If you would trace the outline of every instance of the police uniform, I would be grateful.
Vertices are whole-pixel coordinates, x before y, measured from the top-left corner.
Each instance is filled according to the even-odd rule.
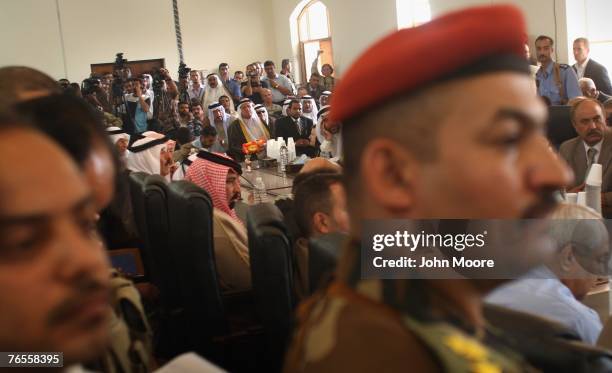
[[[571,99],[582,95],[576,74],[570,66],[565,64],[559,64],[555,62],[551,62],[546,68],[541,67],[536,74],[536,79],[538,90],[538,94],[548,98],[552,105],[565,105]]]

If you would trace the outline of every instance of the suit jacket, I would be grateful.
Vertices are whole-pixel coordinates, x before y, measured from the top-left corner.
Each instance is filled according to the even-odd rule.
[[[597,89],[603,92],[608,95],[612,95],[612,88],[607,69],[602,65],[590,58],[584,70],[584,77],[589,78],[593,80]],[[576,68],[574,64],[574,71],[576,71]]]
[[[286,116],[278,119],[275,123],[275,131],[274,138],[283,137],[286,143],[287,143],[289,137],[292,137],[295,141],[299,139],[306,139],[310,141],[310,136],[312,131],[313,125],[313,121],[310,119],[303,116],[298,119],[303,124],[303,128],[301,132],[297,123],[295,123],[292,117]]]
[[[597,163],[602,164],[602,203],[605,207],[602,208],[602,214],[607,218],[612,216],[612,132],[606,131]],[[575,178],[573,187],[584,183],[586,177],[587,159],[585,148],[581,137],[577,137],[566,141],[562,144],[559,150],[561,157],[565,159],[572,169],[575,175]]]

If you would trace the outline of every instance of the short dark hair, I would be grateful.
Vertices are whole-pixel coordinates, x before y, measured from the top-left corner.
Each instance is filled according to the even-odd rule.
[[[214,126],[208,125],[209,126],[204,126],[201,131],[200,134],[201,137],[208,137],[217,136],[217,132]]]
[[[267,60],[266,62],[265,60],[264,67],[272,66],[275,66],[275,63],[273,61],[269,60]]]
[[[228,67],[229,69],[229,64],[224,62],[220,64],[219,64],[218,68],[219,70],[224,67]]]
[[[234,75],[239,74],[240,74],[244,75],[244,72],[239,70],[237,71],[236,72],[235,70]]]
[[[180,107],[182,105],[186,105],[190,107],[191,106],[189,102],[185,101],[180,101],[177,106],[178,107]]]
[[[290,108],[293,104],[297,103],[301,105],[301,100],[297,99],[293,98],[295,99],[291,99],[291,101],[289,102],[289,106]]]
[[[51,138],[63,148],[79,166],[83,166],[90,153],[95,142],[99,142],[105,145],[111,153],[116,154],[107,134],[100,115],[92,106],[82,99],[73,95],[64,93],[51,95],[30,100],[16,105],[15,111],[30,120],[33,125]],[[116,160],[116,164],[120,163]]]
[[[0,107],[9,107],[19,100],[19,92],[40,91],[46,90],[50,93],[57,93],[61,92],[60,85],[52,78],[43,72],[24,66],[8,66],[0,68]]]
[[[337,173],[319,173],[308,176],[296,186],[294,197],[294,213],[297,225],[303,237],[309,238],[313,233],[312,218],[318,212],[322,212],[329,215],[332,211],[333,205],[331,198],[331,185],[342,183],[342,176]]]
[[[183,145],[192,141],[193,141],[193,136],[189,128],[187,127],[181,127],[176,130],[176,134],[175,134],[177,142],[180,144],[178,145]]]
[[[541,35],[536,38],[535,43],[542,40],[547,40],[549,41],[551,46],[555,45],[554,44],[554,40],[550,37],[545,35]]]
[[[192,101],[190,106],[190,110],[194,110],[192,109],[198,106],[202,107],[203,109],[202,103],[199,101]]]
[[[282,68],[284,68],[290,64],[290,60],[288,59],[283,59],[281,63]]]
[[[219,100],[220,102],[221,98],[225,98],[229,100],[229,97],[226,95],[221,95],[220,97],[219,95]]]

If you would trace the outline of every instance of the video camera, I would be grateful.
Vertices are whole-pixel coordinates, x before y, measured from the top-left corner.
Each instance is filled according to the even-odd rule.
[[[96,78],[89,78],[82,81],[81,88],[82,95],[85,96],[91,94],[95,92],[95,88],[99,87],[101,83],[100,79]]]
[[[179,65],[178,71],[179,79],[184,79],[189,77],[189,74],[191,70],[191,68],[188,68],[185,63],[181,62]]]

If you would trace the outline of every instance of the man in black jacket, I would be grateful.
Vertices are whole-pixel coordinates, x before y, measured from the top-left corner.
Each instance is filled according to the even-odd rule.
[[[590,48],[588,39],[584,38],[577,38],[573,44],[573,51],[576,62],[573,67],[576,72],[578,79],[585,78],[589,78],[593,80],[597,89],[607,95],[612,95],[612,88],[607,70],[604,66],[589,58]]]
[[[315,150],[315,144],[312,140],[313,123],[311,119],[302,116],[302,112],[301,101],[294,99],[287,110],[288,116],[278,119],[275,124],[275,138],[281,137],[285,140],[286,144],[290,136],[294,139],[296,147],[296,155],[306,154],[310,156],[314,156]]]

